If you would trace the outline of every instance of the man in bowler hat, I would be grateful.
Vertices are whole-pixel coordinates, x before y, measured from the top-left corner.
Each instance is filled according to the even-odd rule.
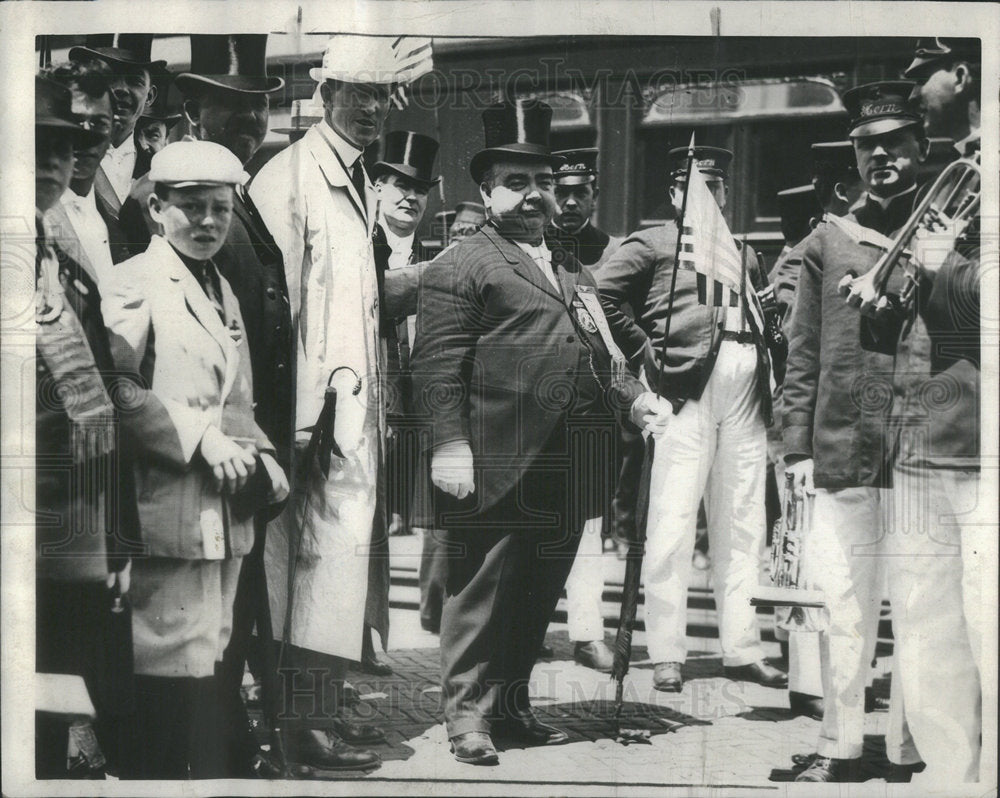
[[[532,711],[527,683],[574,555],[586,512],[580,497],[597,488],[588,481],[583,447],[600,420],[613,426],[616,416],[659,430],[669,411],[630,376],[602,313],[592,276],[563,248],[543,235],[556,210],[553,170],[562,160],[552,156],[548,143],[551,108],[537,101],[507,101],[483,111],[486,147],[474,156],[469,167],[488,209],[490,222],[476,234],[456,244],[427,267],[421,286],[412,364],[414,395],[423,401],[415,410],[430,425],[427,445],[437,524],[456,553],[448,559],[447,597],[441,619],[442,677],[447,731],[456,760],[487,766],[499,762],[492,735],[532,746],[558,744],[568,739],[565,733],[541,721]]]

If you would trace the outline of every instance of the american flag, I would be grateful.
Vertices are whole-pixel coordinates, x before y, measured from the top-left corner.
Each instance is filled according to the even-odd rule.
[[[740,292],[745,293],[747,307],[757,323],[759,331],[763,329],[763,320],[756,297],[748,289],[742,257],[715,198],[711,192],[701,171],[696,167],[691,169],[686,185],[687,197],[681,235],[681,246],[678,265],[685,264],[697,273],[699,303],[719,307],[723,306],[738,307]]]
[[[405,80],[399,84],[392,98],[393,104],[400,110],[408,106],[407,85],[433,69],[432,39],[425,37],[401,36],[393,40],[392,47],[397,66],[397,71],[405,75]]]

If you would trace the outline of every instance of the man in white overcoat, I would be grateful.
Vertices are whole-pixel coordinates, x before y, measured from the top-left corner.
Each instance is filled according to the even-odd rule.
[[[275,635],[285,635],[280,668],[284,677],[286,746],[289,759],[322,770],[369,769],[381,764],[377,753],[344,745],[375,743],[384,739],[378,729],[346,723],[336,715],[348,661],[361,659],[365,622],[386,638],[388,622],[388,567],[382,487],[385,437],[384,343],[380,338],[380,282],[372,242],[377,197],[363,164],[363,150],[379,137],[394,85],[407,77],[399,70],[389,38],[337,36],[329,42],[321,67],[310,71],[319,84],[325,116],[297,142],[275,156],[254,179],[249,192],[283,256],[296,340],[295,421],[297,457],[293,501],[272,526],[265,553]],[[336,389],[334,452],[328,459],[303,457],[322,410],[328,386]],[[320,448],[330,452],[329,438]]]

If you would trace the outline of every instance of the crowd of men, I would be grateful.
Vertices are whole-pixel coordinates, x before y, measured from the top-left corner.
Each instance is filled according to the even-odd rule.
[[[877,314],[851,279],[871,269],[920,201],[917,177],[932,135],[951,137],[959,157],[979,162],[979,54],[966,40],[921,39],[904,79],[857,86],[843,94],[851,125],[814,144],[813,183],[784,192],[786,248],[771,271],[730,237],[707,251],[692,229],[722,219],[733,152],[694,145],[669,152],[672,221],[617,240],[591,223],[598,195],[597,149],[550,150],[551,108],[535,100],[506,99],[483,110],[484,145],[468,165],[483,200],[441,214],[449,246],[429,254],[416,236],[436,177],[437,140],[415,131],[382,132],[394,95],[409,74],[391,40],[335,35],[311,76],[319,88],[315,105],[295,104],[289,143],[247,183],[245,170],[267,133],[269,101],[284,85],[265,71],[266,36],[192,36],[192,69],[175,77],[150,56],[150,36],[121,37],[105,46],[80,46],[36,77],[38,572],[38,673],[82,676],[90,710],[37,713],[37,776],[116,774],[123,778],[275,777],[378,768],[382,730],[348,720],[350,663],[375,674],[392,672],[375,650],[388,644],[389,534],[421,533],[421,625],[440,636],[444,717],[454,758],[474,766],[498,763],[494,739],[555,746],[568,736],[534,715],[527,685],[564,587],[576,660],[592,669],[612,670],[600,609],[602,526],[644,543],[645,625],[656,691],[681,692],[685,678],[687,594],[700,504],[705,508],[725,676],[789,691],[792,710],[822,720],[816,754],[800,764],[799,781],[851,781],[860,778],[865,709],[882,597],[890,597],[895,639],[888,753],[896,779],[979,780],[983,692],[995,689],[983,660],[995,636],[982,609],[992,531],[979,521],[979,223],[930,235],[886,286]],[[811,492],[814,517],[801,554],[806,582],[824,593],[829,622],[819,632],[788,632],[788,674],[765,657],[751,596],[762,576],[768,468]],[[270,753],[255,739],[240,689],[248,666],[259,680]],[[183,97],[186,136],[166,143],[180,117],[163,107],[170,80]],[[380,160],[368,169],[363,152],[381,140]],[[728,259],[736,278],[707,261]]]

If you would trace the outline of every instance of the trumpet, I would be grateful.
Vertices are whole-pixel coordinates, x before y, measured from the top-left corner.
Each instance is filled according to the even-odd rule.
[[[918,258],[913,257],[914,244],[923,236],[946,232],[958,239],[979,211],[981,175],[978,163],[969,159],[960,159],[948,165],[939,175],[899,232],[890,247],[871,270],[860,276],[849,274],[840,281],[838,289],[851,306],[859,308],[864,315],[875,316],[882,314],[894,306],[907,316],[910,312],[923,267]],[[890,300],[886,291],[889,280],[897,266],[903,266],[904,283],[897,300]]]
[[[776,622],[778,626],[806,631],[820,629],[824,622],[825,599],[822,591],[802,585],[802,554],[803,542],[811,525],[812,495],[801,486],[795,485],[793,474],[786,473],[781,516],[773,531],[770,555],[770,577],[772,584],[768,586],[758,585],[750,599],[751,605],[774,607],[776,612]]]

